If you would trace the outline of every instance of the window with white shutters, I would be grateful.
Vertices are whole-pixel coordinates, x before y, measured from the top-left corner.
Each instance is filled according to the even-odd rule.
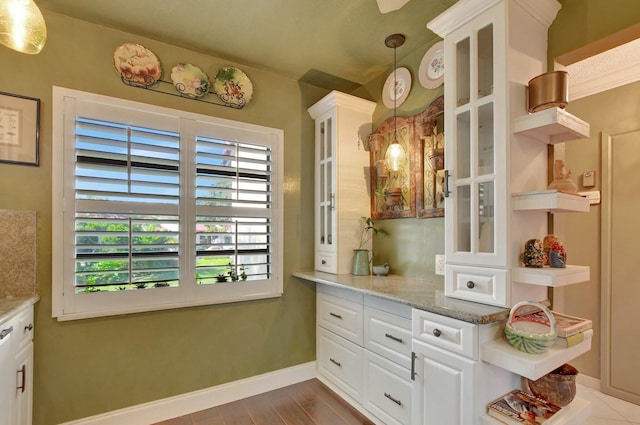
[[[53,208],[54,214],[53,285],[54,295],[53,316],[63,320],[195,305],[238,301],[279,296],[282,292],[282,130],[223,120],[65,89],[54,88],[54,165]]]

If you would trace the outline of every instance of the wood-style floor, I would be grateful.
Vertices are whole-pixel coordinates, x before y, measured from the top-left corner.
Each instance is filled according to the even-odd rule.
[[[317,379],[313,379],[248,398],[169,420],[161,422],[155,425],[375,425],[345,402]]]

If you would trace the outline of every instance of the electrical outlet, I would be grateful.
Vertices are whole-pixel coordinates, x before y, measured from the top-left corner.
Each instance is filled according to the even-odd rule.
[[[435,274],[438,275],[444,275],[445,273],[445,256],[443,255],[435,255]]]

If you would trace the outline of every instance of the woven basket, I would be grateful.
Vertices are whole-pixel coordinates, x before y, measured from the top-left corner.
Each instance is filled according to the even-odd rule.
[[[513,306],[510,312],[508,320],[505,326],[505,335],[510,344],[521,351],[532,354],[539,354],[545,352],[555,341],[557,337],[557,328],[555,320],[550,310],[545,306],[539,303],[524,301]],[[517,313],[519,309],[526,306],[533,306],[543,311],[548,318],[548,324],[527,320],[526,317],[519,317]]]

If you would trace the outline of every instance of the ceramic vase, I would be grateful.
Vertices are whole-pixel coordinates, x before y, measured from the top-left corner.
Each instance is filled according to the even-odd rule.
[[[370,275],[370,262],[371,260],[369,255],[370,251],[365,249],[354,249],[353,252],[354,252],[352,274],[355,275]]]

